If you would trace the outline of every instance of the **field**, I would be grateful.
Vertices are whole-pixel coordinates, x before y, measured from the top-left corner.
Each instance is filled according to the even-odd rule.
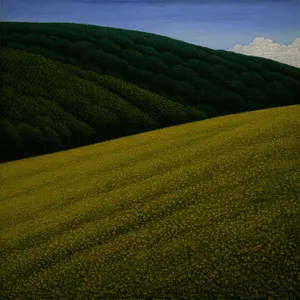
[[[300,228],[299,224],[300,208],[299,193],[300,105],[294,105],[223,116],[146,132],[65,151],[0,164],[1,180],[0,200],[1,280],[0,299],[229,299],[299,299],[300,273]]]

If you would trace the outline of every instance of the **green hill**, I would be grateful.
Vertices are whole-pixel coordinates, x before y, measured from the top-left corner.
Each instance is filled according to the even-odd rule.
[[[202,299],[299,299],[300,273],[300,229],[299,222],[300,210],[299,193],[300,105],[295,105],[224,116],[147,132],[70,150],[1,164],[0,214],[1,278],[0,299]]]
[[[123,81],[112,77],[98,75],[91,71],[85,71],[76,66],[62,63],[48,59],[42,56],[15,49],[2,48],[3,78],[5,84],[3,88],[3,101],[2,106],[3,116],[0,120],[0,134],[1,162],[64,150],[105,140],[147,131],[160,128],[207,118],[203,113],[195,108],[182,105]]]
[[[2,113],[0,121],[0,162],[9,161],[42,154],[51,153],[159,128],[201,120],[213,117],[267,108],[300,104],[300,70],[271,60],[201,47],[158,35],[138,31],[71,23],[43,23],[1,22],[1,54],[4,86],[2,90]]]
[[[136,31],[90,25],[67,23],[42,23],[2,22],[2,47],[18,48],[35,53],[40,53],[47,57],[67,63],[71,63],[88,70],[92,70],[99,74],[110,75],[145,88],[173,100],[186,104],[192,104],[212,116],[277,106],[299,104],[300,78],[300,70],[296,68],[267,59],[247,56],[231,52],[219,50],[214,50],[158,35]]]

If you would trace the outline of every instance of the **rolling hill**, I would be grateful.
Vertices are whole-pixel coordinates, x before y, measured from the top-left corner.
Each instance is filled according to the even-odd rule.
[[[101,76],[89,71],[85,71],[76,66],[62,63],[48,59],[42,56],[15,49],[6,48],[1,50],[4,64],[3,79],[5,83],[3,90],[4,100],[2,104],[3,117],[0,121],[1,143],[1,162],[11,160],[19,159],[36,155],[55,152],[118,137],[207,118],[205,114],[193,107],[180,104],[121,80],[108,76]]]
[[[1,22],[1,29],[0,190],[0,299],[79,299],[152,299],[209,300],[300,299],[300,248],[300,171],[300,70],[271,60],[201,47],[150,33],[81,24]]]
[[[300,210],[299,193],[300,105],[281,107],[234,114],[146,132],[65,151],[0,164],[1,178],[0,201],[1,280],[0,299],[178,299],[299,299],[300,273],[300,229],[299,222]]]
[[[300,104],[300,69],[266,59],[206,48],[150,33],[106,27],[68,23],[45,23],[1,22],[1,51],[4,87],[2,91],[2,113],[0,121],[0,134],[1,162],[9,161],[64,150],[165,127],[197,121],[213,117],[267,108]]]

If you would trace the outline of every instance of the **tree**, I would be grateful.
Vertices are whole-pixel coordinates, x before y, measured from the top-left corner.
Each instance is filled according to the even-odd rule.
[[[201,47],[196,46],[196,48],[193,44],[193,46],[187,46],[184,50],[184,55],[183,57],[187,59],[195,59],[206,60],[209,55],[205,52],[203,48]]]
[[[16,44],[25,46],[24,43],[25,36],[23,34],[17,33],[6,33],[6,34],[1,32],[1,46],[3,47],[7,47],[8,45],[8,43],[14,43]]]
[[[208,90],[199,92],[198,94],[198,98],[201,102],[202,103],[207,103],[214,107],[217,111],[219,109],[221,101],[220,100],[220,95],[218,95],[215,89],[211,89],[213,90]]]
[[[235,53],[231,51],[221,50],[217,50],[217,53],[218,57],[219,57],[225,60],[229,61],[234,60],[235,56],[236,58],[236,53]]]
[[[155,91],[165,91],[167,94],[172,93],[172,94],[174,93],[174,89],[176,86],[176,81],[175,81],[169,77],[163,74],[158,74],[156,75],[152,74],[152,78],[151,85]]]
[[[118,64],[119,64],[120,58],[114,55],[110,54],[107,53],[101,50],[95,50],[97,51],[92,51],[88,53],[87,61],[86,64],[86,68],[94,71],[98,73],[98,74],[105,73],[108,71],[111,71],[116,69]],[[101,70],[100,72],[96,70]]]
[[[236,113],[246,111],[246,103],[244,99],[240,96],[237,94],[231,91],[227,91],[225,90],[222,94],[221,92],[219,96],[220,98],[220,107],[229,114],[234,113]]]
[[[245,83],[248,87],[259,88],[263,87],[266,84],[262,76],[260,76],[257,72],[253,71],[246,71],[248,72],[243,72],[240,77],[240,80]]]
[[[140,67],[144,69],[148,70],[154,73],[164,73],[168,68],[161,60],[154,56],[145,56],[147,57],[143,57],[143,59],[141,62]]]
[[[203,60],[211,64],[216,65],[227,67],[228,61],[220,56],[216,50],[215,52],[211,53],[207,53],[205,54],[207,55],[202,58],[199,60]]]
[[[151,72],[145,73],[142,69],[134,67],[129,65],[129,67],[126,74],[125,72],[124,74],[128,80],[128,82],[143,82],[141,76],[145,76],[147,74],[151,74]]]
[[[173,73],[173,77],[178,80],[185,80],[191,82],[192,84],[196,84],[198,81],[199,77],[197,73],[190,68],[190,66],[178,65],[174,65],[169,72],[169,74]]]
[[[145,56],[140,53],[137,51],[130,49],[124,49],[122,52],[122,57],[130,64],[136,67],[143,68],[144,68],[144,62]]]
[[[278,82],[273,82],[266,85],[265,91],[271,100],[272,106],[282,106],[291,105],[295,103],[295,99],[293,95],[282,83]]]
[[[181,42],[177,41],[177,43],[173,45],[173,50],[176,55],[180,57],[184,60],[193,59],[197,59],[201,57],[205,57],[206,55],[206,53],[201,49],[193,45],[190,45],[184,42]]]
[[[185,107],[185,109],[187,114],[190,121],[194,121],[203,120],[208,118],[208,116],[204,111],[200,110],[195,107],[189,106]]]
[[[270,83],[276,81],[280,82],[283,78],[284,76],[282,73],[278,72],[267,72],[264,76],[265,81],[268,83]]]
[[[118,136],[118,129],[120,125],[120,121],[115,113],[110,111],[102,106],[101,104],[96,104],[86,108],[83,113],[85,122],[86,122],[96,131],[97,141],[102,141],[108,139],[114,138]]]
[[[255,107],[256,109],[265,107],[269,105],[270,101],[267,96],[263,89],[252,88],[248,88],[247,91],[245,98],[246,99],[248,103],[247,105],[252,108]]]
[[[55,99],[58,105],[66,111],[69,112],[73,110],[73,101],[75,100],[72,100],[75,95],[74,92],[74,90],[67,88],[59,88],[61,89],[54,88],[53,90],[53,94],[57,95],[57,99]]]
[[[300,94],[300,81],[296,81],[296,80],[289,76],[286,76],[278,72],[270,72],[265,75],[265,81],[268,83],[276,82],[280,82],[282,84],[296,97]]]
[[[115,42],[108,38],[102,38],[98,40],[97,40],[94,46],[100,50],[101,48],[101,50],[114,55],[120,56],[123,50],[123,48],[115,43]]]
[[[46,141],[46,143],[45,148],[47,149],[47,153],[50,153],[62,150],[64,149],[63,143],[60,136],[55,130],[50,127],[46,126],[47,127],[42,128]]]
[[[195,88],[197,92],[205,91],[206,90],[213,89],[213,85],[211,81],[207,79],[199,77],[198,77],[197,81],[194,85]]]
[[[176,85],[174,91],[175,94],[179,96],[184,97],[186,98],[186,102],[189,103],[192,101],[190,100],[196,97],[196,93],[194,87],[187,81],[178,81]]]
[[[72,146],[75,147],[86,145],[94,142],[96,137],[96,133],[92,127],[84,121],[78,120],[75,116],[71,115],[67,115],[66,120],[65,118],[64,122],[68,127],[71,131],[72,141]]]
[[[198,60],[192,59],[194,60],[189,60],[188,65],[198,76],[202,77],[207,79],[213,77],[214,68],[208,63],[204,61]]]
[[[155,49],[156,50],[160,49],[162,42],[162,37],[158,35],[149,33],[141,32],[134,32],[130,31],[132,32],[127,32],[129,38],[137,45],[141,45],[147,47],[151,47]]]
[[[124,33],[118,33],[114,32],[115,36],[114,43],[115,43],[120,46],[123,50],[126,49],[131,49],[135,48],[135,43],[127,37],[126,36]]]
[[[169,102],[162,106],[162,109],[164,109],[164,118],[167,125],[168,126],[169,126],[186,123],[190,121],[188,113],[187,113],[184,105],[183,104],[169,101]]]
[[[237,76],[239,77],[239,73],[240,74],[244,72],[247,72],[248,71],[246,67],[241,63],[235,59],[236,60],[230,61],[230,66],[228,66],[228,69],[232,70],[236,75]]]
[[[22,149],[24,146],[24,142],[17,129],[7,118],[1,118],[0,121],[0,152],[1,150],[0,158],[0,162],[3,162],[17,159],[21,158]]]
[[[234,76],[231,71],[230,71],[225,67],[222,65],[215,65],[214,68],[213,79],[214,84],[226,89],[230,88],[229,87],[229,85],[227,81],[228,79],[234,77]]]
[[[38,155],[43,154],[45,153],[45,149],[46,141],[44,134],[40,128],[34,126],[28,123],[23,122],[18,125],[18,129],[21,137],[24,141],[24,151],[25,157],[28,157],[34,155]]]
[[[54,45],[54,50],[66,56],[69,52],[69,48],[71,47],[72,43],[72,42],[66,39],[60,38],[61,39],[57,39]]]
[[[297,104],[299,104],[300,86],[300,80],[298,81],[297,81],[290,77],[284,76],[281,81],[284,86],[293,94],[295,101],[294,103]],[[298,102],[297,100],[298,98]]]
[[[148,89],[150,84],[154,87],[152,88],[156,88],[156,85],[153,83],[152,82],[155,77],[155,75],[151,72],[146,70],[140,69],[139,68],[137,75],[138,73],[138,82],[144,83],[147,87]]]
[[[115,67],[117,71],[114,73],[122,75],[122,77],[129,78],[130,78],[129,74],[130,75],[134,72],[135,68],[129,64],[126,60],[121,58],[122,57],[118,57],[118,59],[114,61],[116,62]]]
[[[216,109],[210,104],[206,102],[202,102],[198,104],[194,107],[198,110],[209,118],[210,118],[218,116],[218,113]]]
[[[71,44],[69,47],[68,52],[68,54],[74,58],[84,62],[86,61],[85,56],[88,52],[95,51],[96,51],[96,48],[90,42],[86,41],[79,41],[79,42]]]
[[[60,118],[61,119],[56,119],[53,127],[51,128],[59,135],[63,145],[64,150],[65,149],[70,149],[68,148],[72,147],[72,134],[70,129],[65,125],[63,120]]]
[[[136,45],[135,49],[142,54],[148,56],[159,56],[160,54],[156,49],[150,46],[138,45]]]
[[[22,43],[28,46],[31,45],[40,45],[41,41],[41,36],[36,34],[31,33],[29,34],[24,35]]]
[[[228,68],[226,66],[222,65],[215,65],[214,68],[216,73],[221,74],[224,79],[227,80],[229,78],[233,77],[234,75],[234,73],[232,71],[228,70]]]
[[[170,66],[179,65],[183,64],[184,62],[181,58],[177,56],[172,53],[168,52],[164,52],[160,54],[160,57],[165,64],[167,64],[170,68]]]
[[[237,93],[241,95],[241,96],[245,96],[247,93],[248,87],[242,82],[238,80],[229,80],[227,81],[228,87],[228,89],[232,90],[232,91]]]
[[[121,124],[119,131],[122,135],[122,136],[135,133],[140,132],[146,131],[153,128],[152,124],[153,120],[149,116],[147,113],[142,112],[139,108],[127,101],[117,96],[110,98],[105,104],[105,107],[116,114],[120,120]]]
[[[269,70],[264,67],[258,60],[257,62],[254,58],[254,60],[247,60],[245,63],[245,67],[246,65],[249,69],[249,70],[257,72],[259,75],[263,76],[269,72]]]

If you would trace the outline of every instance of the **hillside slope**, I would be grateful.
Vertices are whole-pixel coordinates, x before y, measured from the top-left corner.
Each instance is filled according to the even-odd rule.
[[[159,35],[136,31],[90,25],[67,23],[45,23],[1,22],[1,40],[3,47],[17,48],[36,53],[40,53],[47,57],[67,63],[71,63],[88,70],[92,70],[99,74],[104,74],[119,78],[142,87],[185,105],[192,105],[210,116],[222,115],[258,109],[296,104],[300,104],[300,69],[263,58],[247,56],[231,52],[211,49],[194,45]]]
[[[7,299],[133,299],[299,299],[300,273],[300,217],[299,186],[300,106],[296,105],[225,116],[157,130],[53,154],[0,164],[1,179],[0,200],[1,280],[0,299]]]
[[[5,84],[2,90],[2,102],[0,124],[0,162],[14,160],[63,150],[155,129],[207,118],[204,114],[195,108],[175,102],[136,86],[108,76],[100,76],[91,71],[85,71],[76,66],[62,63],[48,59],[42,56],[15,49],[5,48],[1,49],[3,66],[2,78]]]

